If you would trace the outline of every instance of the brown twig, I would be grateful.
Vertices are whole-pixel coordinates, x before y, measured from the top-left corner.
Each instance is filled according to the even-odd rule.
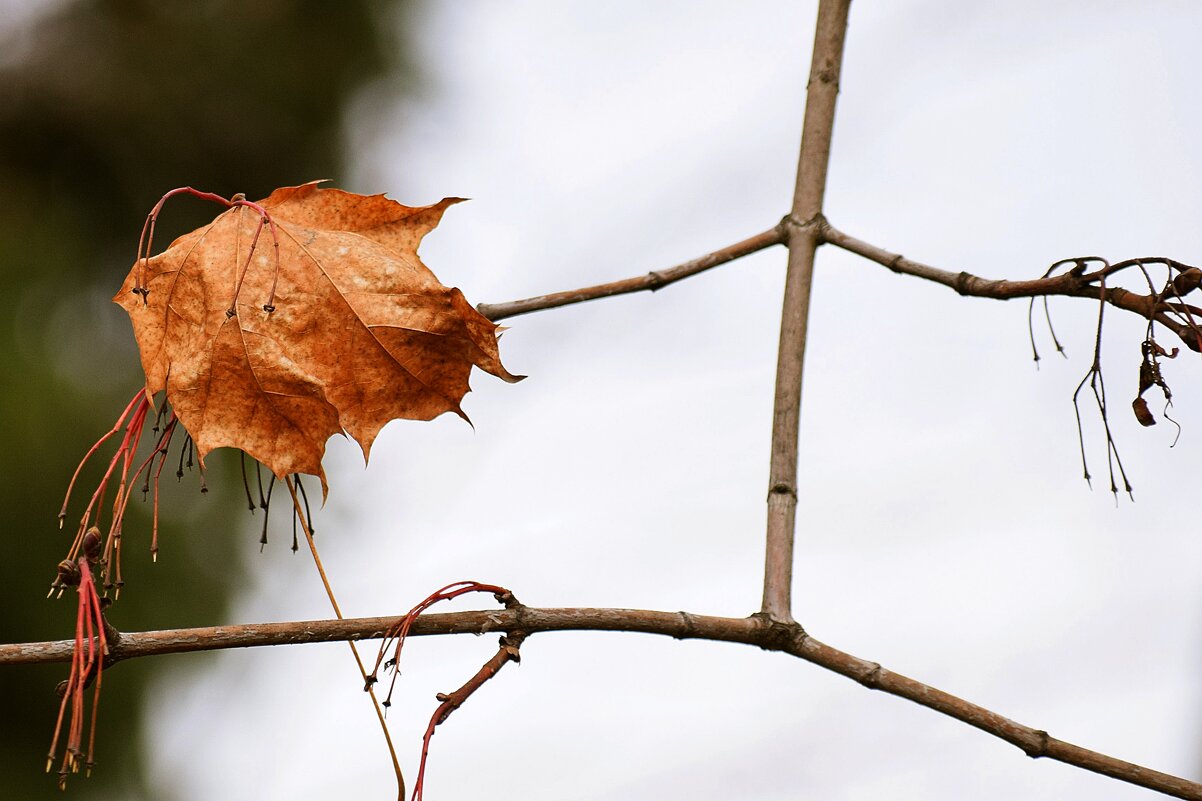
[[[1045,757],[1183,799],[1202,801],[1202,785],[1085,749],[1006,718],[997,713],[823,643],[810,636],[797,624],[773,621],[761,613],[745,618],[730,618],[661,611],[576,608],[544,609],[526,608],[422,615],[414,621],[408,636],[502,632],[599,631],[642,632],[687,639],[734,642],[786,653],[854,680],[867,687],[901,697],[968,724],[1011,743],[1033,757]],[[143,656],[231,648],[380,638],[400,620],[398,616],[368,618],[243,625],[121,634],[119,642],[110,646],[112,662]],[[50,642],[0,645],[0,664],[63,662],[71,660],[72,639]]]
[[[853,237],[835,228],[824,220],[820,226],[821,240],[884,266],[895,272],[920,278],[947,286],[962,295],[1005,300],[1019,298],[1062,296],[1102,299],[1108,304],[1159,323],[1179,337],[1188,348],[1202,352],[1202,339],[1197,332],[1197,326],[1188,320],[1182,322],[1169,316],[1168,311],[1183,315],[1194,312],[1193,307],[1178,308],[1162,299],[1159,293],[1140,294],[1120,287],[1101,287],[1100,282],[1117,271],[1141,264],[1159,263],[1178,270],[1189,270],[1189,266],[1164,257],[1152,257],[1115,263],[1092,273],[1076,270],[1036,279],[1024,280],[987,279],[965,272],[948,271],[915,261]]]
[[[655,291],[670,284],[785,241],[785,235],[781,227],[777,226],[719,250],[669,268],[650,272],[645,275],[579,289],[570,290],[514,301],[493,304],[481,303],[476,308],[482,315],[493,321],[528,313],[586,301],[641,291]]]
[[[795,523],[797,500],[797,473],[803,369],[814,258],[819,243],[823,203],[850,0],[823,0],[819,5],[794,196],[790,215],[786,219],[789,253],[784,292],[774,400],[769,481],[762,611],[773,619],[792,622],[791,593]]]

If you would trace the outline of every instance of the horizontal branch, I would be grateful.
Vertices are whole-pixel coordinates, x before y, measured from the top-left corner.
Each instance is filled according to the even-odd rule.
[[[824,222],[820,232],[823,241],[882,265],[895,272],[920,278],[947,286],[962,295],[1006,300],[1010,299],[1053,296],[1067,296],[1097,299],[1104,297],[1107,303],[1145,318],[1150,317],[1173,332],[1192,350],[1202,351],[1202,343],[1189,323],[1183,323],[1168,316],[1163,312],[1173,309],[1173,304],[1165,302],[1162,295],[1155,293],[1142,295],[1120,287],[1103,287],[1098,282],[1119,269],[1145,263],[1170,264],[1179,268],[1187,267],[1170,259],[1153,258],[1124,262],[1090,273],[1077,269],[1044,278],[1014,281],[1002,279],[986,279],[967,272],[952,272],[921,263],[855,238]]]
[[[997,713],[817,641],[795,623],[769,622],[758,614],[745,618],[726,618],[685,613],[622,609],[540,609],[520,607],[514,609],[422,615],[415,620],[408,636],[522,631],[528,633],[575,630],[640,632],[689,639],[734,642],[787,653],[854,680],[863,686],[901,697],[968,724],[1015,745],[1033,758],[1045,757],[1183,799],[1202,801],[1202,785],[1085,749],[1009,719]],[[397,617],[368,618],[224,626],[121,634],[111,646],[111,661],[151,655],[245,647],[380,638],[399,621]],[[48,642],[0,645],[0,664],[66,662],[72,657],[73,639]]]
[[[703,256],[663,270],[653,271],[645,275],[579,289],[570,290],[514,301],[493,304],[481,303],[476,308],[482,315],[493,321],[541,310],[638,291],[654,291],[675,282],[774,245],[785,242],[784,230],[778,226]]]

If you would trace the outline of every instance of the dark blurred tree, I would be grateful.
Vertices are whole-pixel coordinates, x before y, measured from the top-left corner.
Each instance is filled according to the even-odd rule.
[[[286,0],[165,2],[145,0],[92,0],[63,4],[28,32],[0,31],[0,125],[0,381],[0,504],[5,556],[0,589],[0,642],[69,638],[74,626],[74,592],[57,601],[43,600],[80,509],[74,504],[63,533],[55,521],[66,482],[83,452],[110,426],[141,380],[127,318],[109,299],[130,266],[144,215],[165,190],[186,184],[227,195],[264,196],[277,186],[342,175],[346,157],[341,148],[349,98],[370,83],[401,92],[411,81],[398,41],[410,4],[353,0],[331,3]],[[222,622],[237,577],[233,537],[252,536],[235,464],[227,453],[210,458],[210,493],[200,496],[194,475],[168,491],[158,564],[150,565],[148,515],[133,511],[126,527],[125,591],[109,616],[118,628],[132,630]],[[41,774],[58,704],[52,688],[66,675],[66,666],[5,669],[0,686],[0,797],[26,799],[57,796],[54,777]],[[89,781],[77,776],[69,790],[75,797],[169,798],[171,787],[149,787],[141,769],[141,694],[153,672],[180,667],[170,660],[119,665],[106,675],[95,773]],[[213,217],[217,208],[182,199],[167,207],[158,246]]]

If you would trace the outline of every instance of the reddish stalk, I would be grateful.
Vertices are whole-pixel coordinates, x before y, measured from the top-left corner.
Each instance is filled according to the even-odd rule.
[[[115,542],[119,537],[130,468],[141,437],[151,403],[144,390],[139,390],[122,414],[113,430],[102,437],[88,452],[77,468],[68,489],[60,515],[60,520],[64,518],[74,484],[87,460],[96,452],[100,445],[116,432],[127,419],[124,436],[82,514],[78,530],[68,553],[68,560],[78,557],[86,533],[93,522],[98,522],[103,498],[118,465],[122,465],[117,492],[113,506],[113,514],[105,547],[105,557],[120,555]],[[112,566],[119,574],[119,563],[115,562]],[[51,592],[60,587],[57,583],[52,585]],[[107,565],[105,571],[107,577],[108,569]]]
[[[151,552],[153,561],[157,561],[158,545],[158,537],[159,501],[160,497],[159,490],[161,473],[166,463],[167,452],[175,430],[178,425],[178,420],[173,413],[171,419],[164,430],[166,438],[160,449],[161,456],[158,468],[154,473],[153,482],[152,531]]]
[[[527,634],[521,631],[516,631],[500,638],[500,646],[497,653],[477,671],[475,675],[457,690],[449,694],[439,693],[436,697],[441,703],[432,715],[423,738],[422,752],[412,800],[419,801],[423,798],[424,778],[430,744],[436,727],[440,725],[476,691],[487,681],[497,674],[507,662],[520,662],[520,646]]]
[[[47,761],[47,773],[53,767],[66,713],[70,706],[70,718],[67,728],[67,740],[59,772],[59,787],[65,788],[68,775],[79,771],[81,763],[89,775],[94,763],[95,736],[104,662],[109,653],[102,599],[97,591],[91,567],[103,561],[100,557],[101,545],[99,529],[92,527],[86,534],[83,544],[84,553],[74,561],[66,560],[60,564],[59,581],[63,584],[78,584],[79,601],[77,610],[76,633],[69,677],[62,686],[62,700]],[[86,701],[85,690],[94,681],[94,687],[87,748],[83,747],[83,731]]]
[[[74,486],[85,464],[93,456],[103,443],[120,430],[126,419],[140,398],[144,398],[144,390],[139,390],[134,396],[120,416],[112,429],[97,440],[85,455],[77,467],[69,483],[59,515],[59,524],[61,529],[66,516],[66,509]]]
[[[142,397],[125,428],[125,435],[109,463],[79,522],[79,529],[67,555],[68,559],[77,557],[90,523],[94,521],[99,523],[102,500],[118,465],[121,464],[117,493],[113,500],[113,516],[109,525],[105,550],[117,556],[117,549],[112,544],[121,534],[121,518],[126,510],[124,502],[130,478],[130,468],[133,463],[133,456],[142,440],[142,432],[150,405],[150,399],[146,397],[144,392],[139,391]],[[109,564],[103,570],[107,576]],[[115,570],[120,571],[119,566],[111,565]]]
[[[150,455],[143,461],[129,478],[128,483],[123,483],[125,490],[120,507],[114,511],[114,530],[113,539],[120,541],[125,512],[130,498],[134,491],[134,485],[139,477],[145,472],[149,479],[149,471],[155,459],[159,458],[160,462],[153,479],[152,543],[151,547],[152,559],[157,561],[158,544],[157,546],[159,497],[159,480],[174,432],[178,425],[178,418],[172,413]],[[119,574],[120,566],[119,561],[116,566]]]
[[[88,452],[77,468],[69,486],[59,520],[65,517],[71,494],[84,465],[105,441],[124,426],[125,434],[82,514],[77,534],[68,553],[69,560],[77,557],[85,534],[93,523],[98,524],[104,496],[115,475],[118,479],[108,532],[105,538],[103,558],[98,561],[101,565],[105,591],[114,586],[119,594],[121,583],[120,548],[124,517],[138,477],[146,475],[146,491],[150,491],[153,482],[152,541],[151,546],[152,558],[157,559],[158,539],[159,482],[169,447],[180,421],[171,413],[150,454],[133,470],[134,461],[152,405],[144,390],[139,390],[119,419],[113,430],[105,434]],[[63,587],[57,582],[52,585],[51,593]],[[160,461],[156,470],[153,465],[156,458]]]
[[[501,603],[506,603],[505,598],[512,598],[512,594],[505,588],[473,581],[458,581],[440,588],[411,609],[405,616],[386,632],[371,672],[365,676],[365,689],[368,689],[378,681],[378,672],[382,663],[385,670],[392,669],[393,673],[388,695],[383,702],[384,707],[389,707],[399,670],[399,664],[404,643],[415,620],[423,613],[438,602],[451,600],[465,594],[475,592],[487,592],[493,594]],[[385,653],[395,643],[393,657],[386,662],[384,661]]]
[[[132,292],[141,295],[145,303],[149,291],[147,274],[157,220],[167,200],[175,196],[184,194],[219,204],[227,208],[244,207],[250,208],[260,216],[260,226],[255,236],[255,244],[263,227],[268,227],[272,237],[275,255],[275,269],[272,285],[267,302],[262,308],[269,313],[274,311],[274,300],[279,274],[279,243],[278,232],[271,216],[263,206],[247,199],[240,193],[228,199],[214,193],[201,191],[191,187],[181,187],[170,191],[163,195],[148,215],[140,237],[135,263],[140,266]],[[238,293],[242,284],[241,277],[237,283],[234,300],[231,304],[231,311],[235,309]],[[252,243],[247,259],[247,268],[256,245]]]
[[[260,217],[259,224],[256,229],[248,250],[247,257],[239,274],[234,288],[234,292],[230,307],[226,313],[228,318],[236,315],[237,300],[247,273],[261,234],[267,218],[265,217]],[[278,258],[278,246],[277,248],[277,260]]]
[[[323,565],[313,537],[313,531],[308,515],[304,513],[296,488],[300,486],[299,478],[294,482],[292,477],[286,476],[285,482],[291,496],[295,518],[299,521],[316,567],[331,605],[338,619],[344,619]],[[386,721],[384,713],[373,689],[368,682],[364,663],[354,642],[348,640],[348,644],[358,667],[360,677],[364,680],[368,692],[390,756],[398,789],[398,801],[403,801],[405,794],[405,781]]]

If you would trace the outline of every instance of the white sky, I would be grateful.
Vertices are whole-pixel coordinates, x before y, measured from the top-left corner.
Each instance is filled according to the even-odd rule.
[[[1071,741],[1176,774],[1202,774],[1202,548],[1193,478],[1202,471],[1202,372],[1195,358],[1166,364],[1185,432],[1174,450],[1170,425],[1141,430],[1127,410],[1136,386],[1140,324],[1112,313],[1105,346],[1115,426],[1138,501],[1115,506],[1105,489],[1105,447],[1095,413],[1084,409],[1095,492],[1081,480],[1070,394],[1088,366],[1095,306],[1060,299],[1052,309],[1071,358],[1031,366],[1024,304],[972,300],[827,248],[819,254],[803,416],[795,614],[815,637]],[[741,616],[758,609],[774,361],[785,252],[776,248],[664,290],[515,318],[501,343],[506,366],[531,378],[514,387],[480,374],[465,405],[475,430],[455,418],[388,426],[365,473],[353,444],[331,442],[331,501],[317,519],[322,553],[348,616],[399,613],[442,584],[467,577],[504,584],[533,606],[627,606]],[[474,301],[496,302],[635,275],[708,252],[771,226],[789,209],[815,4],[775,2],[431,3],[417,42],[430,81],[421,104],[393,110],[368,93],[360,102],[353,191],[384,192],[413,205],[466,195],[422,248],[426,264]],[[1056,259],[1085,254],[1202,259],[1200,6],[1191,3],[860,3],[853,5],[828,192],[828,217],[845,231],[938,266],[995,277],[1034,278]],[[634,635],[569,633],[532,636],[519,669],[508,668],[438,730],[428,776],[428,798],[621,799],[833,798],[1138,799],[1148,792],[1023,754],[990,736],[793,659],[742,647]],[[183,657],[150,706],[153,767],[187,799],[390,798],[394,779],[344,644]],[[435,692],[456,688],[495,649],[492,637],[414,641],[391,723],[410,781]],[[312,565],[274,542],[263,557],[246,537],[252,587],[230,616],[236,622],[329,617]]]

